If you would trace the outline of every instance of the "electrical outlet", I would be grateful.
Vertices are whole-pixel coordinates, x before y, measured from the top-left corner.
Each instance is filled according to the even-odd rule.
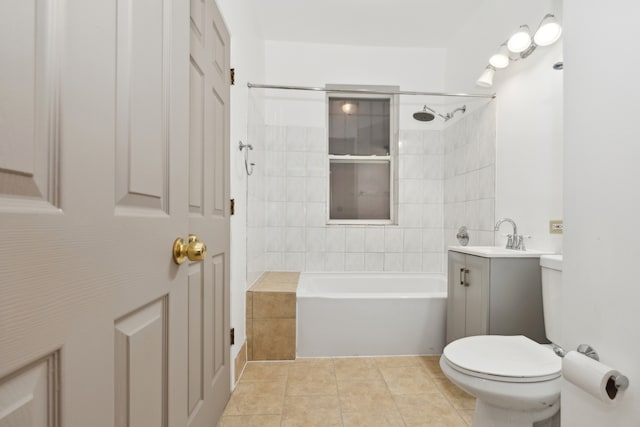
[[[562,234],[563,232],[563,221],[561,220],[551,220],[549,223],[549,232],[552,234]]]

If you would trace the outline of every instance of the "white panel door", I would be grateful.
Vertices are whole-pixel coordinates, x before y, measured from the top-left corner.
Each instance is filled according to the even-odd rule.
[[[229,289],[229,130],[229,83],[230,37],[214,0],[191,0],[190,53],[189,190],[189,230],[207,244],[208,252],[204,263],[190,264],[189,283],[189,366],[188,393],[189,425],[198,427],[211,426],[211,419],[219,419],[230,394]]]
[[[198,378],[203,378],[199,413],[206,414],[208,425],[214,425],[216,410],[228,394],[228,342],[220,339],[228,329],[228,219],[224,201],[227,197],[227,153],[203,139],[202,211],[198,217],[190,207],[189,62],[189,4],[180,0],[3,0],[0,4],[0,242],[0,388],[0,427],[47,426],[83,427],[158,426],[181,427],[189,424]],[[186,238],[191,226],[210,247],[205,262],[174,265],[170,248],[176,236]],[[225,342],[222,348],[206,337],[199,345],[203,358],[198,372],[193,357],[194,336],[207,335]],[[202,122],[222,125],[227,139],[228,97],[219,86],[224,113]],[[220,385],[226,368],[226,388],[219,403],[209,399],[211,384]],[[201,226],[196,219],[207,218]]]

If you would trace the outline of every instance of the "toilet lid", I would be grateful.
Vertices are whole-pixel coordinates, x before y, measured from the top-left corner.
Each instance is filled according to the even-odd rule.
[[[453,368],[473,376],[511,382],[534,382],[550,380],[560,376],[561,366],[561,359],[550,349],[524,336],[509,336],[490,335],[467,337],[454,341],[445,347],[443,354],[449,364]]]

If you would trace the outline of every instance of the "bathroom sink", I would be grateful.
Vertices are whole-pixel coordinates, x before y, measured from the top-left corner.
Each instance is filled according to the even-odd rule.
[[[491,246],[449,246],[447,250],[488,258],[538,258],[542,255],[551,254],[554,252],[546,251],[542,251],[533,249],[521,250],[507,249],[503,247]]]

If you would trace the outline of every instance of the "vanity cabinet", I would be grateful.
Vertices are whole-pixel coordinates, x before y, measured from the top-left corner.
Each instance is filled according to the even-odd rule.
[[[541,274],[539,256],[529,257],[486,257],[448,250],[448,286],[446,336],[447,343],[462,337],[476,335],[524,335],[540,343],[548,342],[545,337],[542,303]]]

